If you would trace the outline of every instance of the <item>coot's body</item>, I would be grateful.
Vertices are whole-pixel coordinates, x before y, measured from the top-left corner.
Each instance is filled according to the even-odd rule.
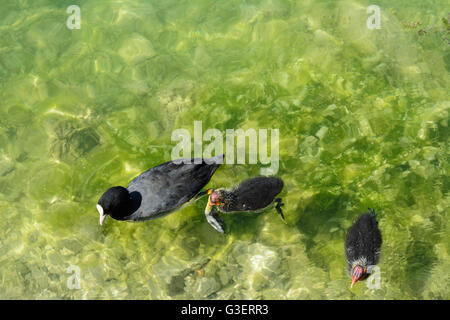
[[[345,244],[346,257],[348,265],[348,270],[352,277],[352,286],[359,280],[363,280],[370,274],[371,268],[376,265],[379,261],[382,242],[382,238],[374,210],[369,208],[369,212],[361,215],[354,223],[348,232]]]
[[[107,214],[116,220],[139,221],[154,219],[164,216],[175,211],[192,199],[209,181],[216,170],[223,161],[223,155],[208,159],[181,159],[164,163],[148,170],[132,180],[127,188],[119,187],[112,187],[105,192],[100,199],[97,206],[101,217],[101,225]]]

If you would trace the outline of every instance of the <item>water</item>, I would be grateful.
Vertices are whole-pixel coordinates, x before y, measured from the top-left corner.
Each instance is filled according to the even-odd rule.
[[[0,299],[104,299],[108,298],[155,299],[450,299],[449,146],[449,107],[450,35],[445,20],[450,9],[446,1],[376,1],[381,9],[381,29],[369,30],[366,26],[368,1],[233,1],[143,1],[77,1],[81,9],[81,30],[68,30],[66,9],[72,1],[1,1],[0,24]],[[125,185],[140,172],[170,159],[173,146],[170,135],[177,127],[192,130],[194,121],[202,121],[203,128],[231,129],[242,128],[280,128],[280,167],[277,175],[284,179],[285,225],[274,211],[258,215],[245,214],[224,217],[231,232],[224,237],[208,225],[203,214],[205,199],[163,219],[142,223],[119,222],[109,219],[101,229],[95,205],[100,195],[111,185]],[[366,207],[376,208],[383,237],[380,290],[369,289],[363,281],[350,290],[343,247],[347,228]],[[219,169],[208,186],[229,187],[260,172],[261,165],[225,165]],[[70,267],[79,269],[80,289],[68,289],[74,276]]]

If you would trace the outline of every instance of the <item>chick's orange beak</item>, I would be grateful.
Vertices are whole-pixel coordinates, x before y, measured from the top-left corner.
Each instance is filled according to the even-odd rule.
[[[354,276],[352,276],[352,280],[351,287],[352,289],[355,284],[359,279],[358,277]]]

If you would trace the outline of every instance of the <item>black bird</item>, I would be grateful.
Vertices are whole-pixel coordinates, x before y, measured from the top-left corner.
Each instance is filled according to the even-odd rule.
[[[368,208],[369,212],[361,215],[354,223],[348,231],[345,245],[347,264],[348,262],[348,271],[352,278],[351,288],[357,281],[366,279],[371,272],[373,267],[377,264],[379,260],[382,241],[381,233],[378,227],[378,224],[375,213],[373,209]]]
[[[99,199],[97,206],[100,216],[100,224],[101,226],[108,215],[117,220],[137,221],[141,221],[159,218],[175,211],[192,199],[209,181],[216,170],[223,161],[223,155],[208,159],[180,159],[167,162],[152,168],[141,174],[131,181],[127,188],[118,186],[109,188]]]
[[[213,210],[213,206],[217,206],[218,210],[224,213],[243,212],[259,211],[267,207],[274,202],[276,202],[276,209],[284,221],[284,216],[281,207],[283,205],[281,198],[274,199],[281,191],[284,184],[282,178],[272,177],[256,177],[246,180],[231,190],[219,189],[215,190],[209,189],[207,192],[209,195],[208,203],[205,209],[205,214],[208,221],[218,232],[225,233],[225,224]]]

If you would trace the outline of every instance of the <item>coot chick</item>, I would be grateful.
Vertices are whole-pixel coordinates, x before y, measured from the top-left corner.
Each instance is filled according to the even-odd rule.
[[[208,159],[180,159],[163,163],[148,170],[141,174],[131,181],[127,188],[118,186],[108,189],[99,199],[97,206],[100,216],[100,225],[102,225],[108,215],[117,220],[136,221],[141,221],[159,218],[175,211],[192,199],[209,181],[216,170],[224,160],[222,155]]]
[[[354,223],[348,232],[345,244],[346,253],[346,257],[348,265],[348,271],[352,278],[351,289],[357,281],[366,279],[371,272],[373,267],[377,264],[379,260],[382,241],[381,233],[378,227],[378,224],[375,213],[373,209],[368,208],[369,212],[361,215]]]
[[[282,178],[272,177],[257,177],[246,180],[231,190],[220,189],[214,190],[211,189],[207,191],[209,195],[208,203],[205,209],[205,214],[208,221],[218,232],[225,233],[225,225],[224,221],[220,219],[217,213],[213,209],[214,205],[222,213],[248,212],[259,211],[267,207],[274,202],[276,203],[276,209],[284,221],[284,216],[281,208],[283,205],[281,198],[275,198],[281,191],[284,184]]]

